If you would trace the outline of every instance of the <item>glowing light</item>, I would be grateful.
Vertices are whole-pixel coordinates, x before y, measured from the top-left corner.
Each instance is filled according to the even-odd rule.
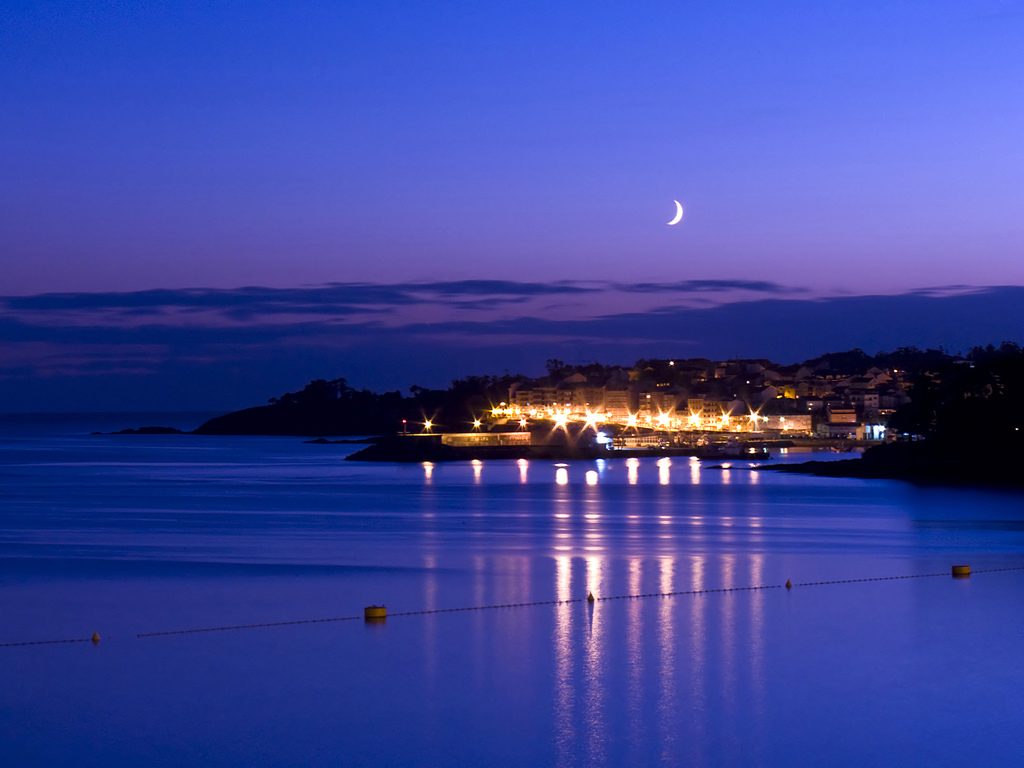
[[[628,483],[635,486],[638,482],[638,474],[639,460],[635,458],[631,458],[626,461]]]
[[[701,418],[699,414],[691,412],[688,418],[688,422],[691,427],[699,427],[701,422]]]
[[[657,464],[659,472],[659,485],[670,485],[670,473],[671,461],[667,456],[658,460]]]
[[[473,427],[474,429],[478,429],[480,428],[482,423],[480,419],[474,419],[473,423]]]
[[[592,486],[597,486],[599,477],[597,472],[593,470],[588,470],[585,474],[585,481],[587,485]]]
[[[658,424],[663,427],[668,425],[669,421],[669,415],[665,413],[659,413],[657,420]]]
[[[424,461],[422,465],[424,471],[424,475],[425,481],[429,483],[432,479],[433,472],[434,468],[434,464],[428,461]]]
[[[556,469],[555,481],[557,485],[564,486],[568,485],[569,480],[567,468],[561,467]]]
[[[567,425],[568,419],[568,414],[562,412],[560,413],[556,413],[554,417],[554,423],[556,428],[565,429]]]
[[[521,429],[525,429],[526,428],[528,423],[526,419],[524,418],[525,419],[520,419],[518,423]]]
[[[483,462],[477,459],[473,459],[471,463],[473,470],[474,482],[478,484],[481,480],[482,471],[483,467]]]
[[[523,485],[527,482],[528,464],[528,460],[520,458],[517,461],[519,472],[520,481]]]
[[[630,413],[627,417],[627,427],[636,427],[638,422],[636,414]]]
[[[423,426],[424,431],[427,432],[431,431],[433,424],[432,420],[428,419],[424,421]]]

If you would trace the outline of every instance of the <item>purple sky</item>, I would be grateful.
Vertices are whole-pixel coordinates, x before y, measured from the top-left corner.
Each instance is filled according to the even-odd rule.
[[[496,280],[536,283],[671,284],[698,281],[773,283],[791,300],[904,293],[934,286],[1024,285],[1024,11],[1015,3],[993,2],[819,3],[488,3],[158,4],[4,3],[0,24],[0,297],[254,286],[289,289],[344,283],[395,284]],[[19,399],[45,369],[33,327],[93,327],[89,349],[101,350],[113,369],[132,358],[117,325],[147,328],[155,313],[82,312],[81,302],[27,318],[0,300],[6,358],[22,361],[17,385],[0,369],[1,390]],[[574,320],[695,305],[689,292],[617,290],[503,301],[478,290],[474,295],[498,322],[520,314]],[[406,305],[400,322],[439,323],[459,318],[465,298]],[[731,288],[695,297],[706,307],[764,296]],[[81,349],[47,346],[50,364],[78,358]],[[676,197],[687,206],[681,226],[666,227]],[[983,318],[963,316],[967,336],[986,327]],[[383,361],[367,380],[394,379]],[[184,313],[189,324],[211,321],[193,308]],[[236,322],[259,330],[259,311]],[[364,357],[336,364],[365,368]]]

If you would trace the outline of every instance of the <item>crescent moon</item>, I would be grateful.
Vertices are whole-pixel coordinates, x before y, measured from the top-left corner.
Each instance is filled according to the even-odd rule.
[[[678,200],[674,200],[676,208],[676,214],[671,220],[667,222],[667,225],[673,226],[679,223],[682,219],[684,214],[684,210],[682,204]]]

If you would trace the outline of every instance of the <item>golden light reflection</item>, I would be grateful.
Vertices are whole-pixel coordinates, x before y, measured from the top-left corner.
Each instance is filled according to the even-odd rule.
[[[638,482],[638,476],[639,460],[636,458],[631,458],[626,460],[627,475],[628,483],[635,486]]]
[[[554,634],[555,668],[555,703],[554,712],[557,764],[566,765],[576,761],[574,745],[575,739],[574,715],[575,693],[573,683],[573,663],[574,645],[572,641],[572,611],[575,605],[559,603],[556,607]],[[558,600],[563,601],[572,597],[572,560],[568,555],[555,556],[555,592]]]
[[[721,643],[722,659],[722,694],[729,716],[734,713],[737,684],[735,625],[736,596],[728,593],[722,603],[720,614],[722,621]],[[722,586],[727,589],[736,586],[736,555],[724,553],[721,557],[722,571]]]
[[[627,618],[626,637],[628,674],[627,683],[627,697],[628,703],[630,739],[632,743],[638,743],[643,724],[643,632],[642,621],[644,600],[629,600],[627,604]],[[642,594],[642,561],[638,556],[629,559],[629,571],[628,590],[630,594]]]
[[[695,457],[691,457],[691,460],[689,464],[690,472],[690,480],[692,485],[700,485],[701,481],[701,464]]]
[[[424,584],[424,606],[427,612],[424,616],[423,648],[428,670],[428,683],[431,689],[437,696],[438,669],[437,615],[429,612],[437,608],[438,585],[436,571],[438,564],[436,555],[425,555],[424,560],[425,575]]]
[[[764,652],[763,638],[765,632],[764,623],[764,592],[756,591],[750,595],[750,635],[751,639],[749,657],[751,670],[751,697],[755,714],[759,721],[763,719],[765,704]],[[760,585],[764,583],[764,555],[753,553],[750,557],[750,584]]]
[[[671,599],[662,599],[659,604],[658,626],[659,652],[660,657],[659,672],[658,711],[659,741],[662,746],[662,754],[675,754],[674,745],[678,728],[675,718],[676,712],[675,702],[676,686],[676,653],[675,632],[672,612],[675,601]],[[659,584],[659,591],[663,593],[675,592],[675,563],[674,558],[666,556],[658,558]]]
[[[597,603],[587,603],[587,610],[589,626],[585,646],[585,661],[586,719],[589,725],[587,732],[587,755],[586,764],[594,765],[603,761],[608,730],[604,726],[604,704],[606,685],[603,666],[604,624],[602,607]],[[608,593],[603,573],[604,559],[599,556],[586,556],[586,589],[598,597]]]
[[[519,472],[520,484],[526,484],[528,479],[528,462],[526,459],[520,458],[517,462]]]
[[[422,465],[424,472],[424,479],[427,484],[431,484],[432,480],[434,468],[435,465],[432,462],[426,461],[422,463]]]
[[[483,462],[477,459],[473,459],[471,463],[473,471],[474,483],[479,484],[481,481],[483,465]]]
[[[670,475],[671,459],[667,457],[663,457],[657,461],[657,463],[659,474],[659,485],[670,485]]]
[[[704,711],[706,704],[706,675],[705,658],[707,641],[705,612],[706,598],[697,594],[690,603],[690,618],[689,622],[691,657],[691,679],[689,691],[695,711]],[[705,575],[706,561],[704,556],[698,555],[691,558],[690,565],[690,580],[689,589],[702,590],[706,588],[706,579]],[[696,754],[696,763],[703,763]]]

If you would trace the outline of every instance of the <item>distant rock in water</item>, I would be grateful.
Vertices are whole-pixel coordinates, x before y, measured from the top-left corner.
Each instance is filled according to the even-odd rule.
[[[142,426],[144,427],[122,429],[111,433],[93,433],[96,434],[129,435],[159,435],[186,434],[178,428],[163,426]]]
[[[353,439],[330,439],[323,437],[303,441],[307,444],[322,445],[360,445],[373,444],[381,438],[372,437]]]

